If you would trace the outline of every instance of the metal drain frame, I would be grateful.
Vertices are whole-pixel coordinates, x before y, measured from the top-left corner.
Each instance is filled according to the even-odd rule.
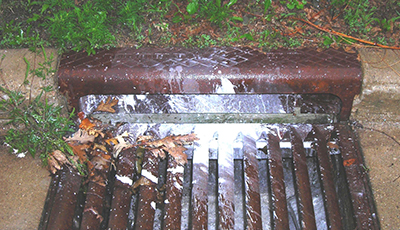
[[[264,53],[246,48],[211,48],[203,50],[192,50],[177,48],[160,49],[152,48],[135,49],[131,48],[118,48],[120,49],[101,50],[95,55],[88,56],[84,53],[67,53],[62,56],[58,76],[60,91],[67,96],[70,106],[78,108],[79,97],[92,94],[216,94],[216,89],[222,86],[223,79],[227,79],[234,85],[236,94],[312,94],[317,93],[332,94],[340,98],[342,105],[338,118],[341,122],[348,120],[351,110],[353,98],[361,92],[361,64],[357,60],[357,54],[351,54],[338,50],[330,49],[323,52],[317,52],[313,49],[295,50],[280,50]],[[352,204],[355,226],[359,229],[380,229],[367,174],[363,165],[362,154],[355,135],[347,124],[334,124],[339,133],[338,139],[342,160],[345,167],[346,177]],[[80,189],[80,176],[65,169],[54,176],[47,197],[39,229],[52,229],[56,226],[62,226],[66,229],[79,229],[79,218],[84,208],[76,204],[85,197]],[[340,219],[340,207],[336,204],[338,195],[332,184],[331,172],[326,170],[326,184],[325,203],[330,207],[327,212],[329,229],[342,229],[343,225]],[[130,196],[123,184],[115,187],[114,194],[119,194],[117,200],[129,200]],[[275,229],[288,229],[288,223],[277,216],[272,222]],[[303,227],[313,226],[313,219],[305,215],[299,218],[304,222]],[[281,203],[275,213],[279,215],[287,216],[286,204]],[[307,188],[302,188],[298,198],[307,200]],[[321,167],[327,169],[332,168],[327,159],[321,163],[328,165]],[[306,213],[311,213],[310,206],[302,205]],[[272,172],[279,179],[279,166],[276,172]],[[274,162],[279,162],[279,156],[275,154]],[[280,181],[277,190],[285,187]],[[116,223],[111,219],[116,216],[110,215],[109,221]],[[292,143],[293,148],[299,148],[296,143]],[[323,141],[317,146],[326,146]],[[63,184],[63,189],[59,189],[59,184]],[[257,215],[250,218],[260,219]],[[255,221],[256,228],[260,222]],[[274,151],[278,152],[279,145]],[[133,173],[128,170],[125,174]],[[121,229],[125,224],[120,224]]]
[[[318,52],[314,49],[284,50],[273,50],[265,53],[248,48],[225,47],[225,48],[190,49],[178,48],[116,48],[108,50],[100,50],[94,55],[89,56],[84,52],[77,53],[73,52],[62,55],[58,72],[58,80],[61,93],[67,96],[70,106],[78,108],[79,98],[86,95],[111,94],[117,95],[124,94],[217,94],[217,88],[222,86],[224,79],[234,85],[235,94],[332,94],[340,98],[342,104],[338,119],[342,121],[348,120],[351,110],[354,97],[360,93],[362,81],[361,65],[357,59],[357,53],[347,53],[342,50],[328,49],[323,52]]]

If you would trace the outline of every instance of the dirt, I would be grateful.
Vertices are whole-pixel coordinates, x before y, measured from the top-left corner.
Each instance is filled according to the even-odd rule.
[[[371,128],[382,131],[391,136],[397,139],[400,139],[400,122],[364,122],[363,124],[365,128],[358,131],[361,142],[362,149],[368,169],[379,217],[382,229],[396,229],[400,224],[400,206],[399,202],[400,196],[400,145],[390,138],[379,132],[369,129]]]
[[[0,229],[5,230],[22,230],[37,229],[41,216],[44,203],[50,183],[49,171],[41,166],[41,161],[28,156],[24,158],[17,158],[16,156],[9,153],[5,146],[0,146],[0,202],[1,206],[0,211]]]
[[[351,119],[360,123],[364,128],[356,130],[359,136],[362,149],[369,174],[377,208],[379,218],[382,229],[398,229],[400,222],[400,144],[395,142],[400,142],[400,112],[399,108],[400,98],[400,61],[400,52],[395,50],[361,49],[360,56],[363,66],[364,77],[363,82],[363,91],[359,98],[355,100]]]

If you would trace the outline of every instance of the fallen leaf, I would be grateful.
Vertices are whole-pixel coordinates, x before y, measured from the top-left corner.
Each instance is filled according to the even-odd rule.
[[[79,126],[80,129],[86,130],[86,131],[95,127],[96,125],[90,122],[89,118],[84,118],[86,119],[83,119]]]
[[[166,154],[162,149],[154,148],[156,149],[151,149],[150,151],[154,156],[159,157],[162,159],[165,159],[166,158]]]
[[[88,145],[88,144],[75,145],[71,143],[68,143],[68,144],[72,149],[74,154],[80,158],[78,159],[82,162],[80,163],[84,163],[88,161],[86,152],[84,151],[91,146]]]
[[[183,145],[191,143],[196,140],[198,140],[198,139],[194,133],[186,135],[168,136],[162,139],[146,143],[146,145],[152,148],[157,149],[161,149],[170,154],[175,159],[177,163],[182,165],[186,163],[187,163],[187,155],[183,151],[187,150]],[[161,158],[165,158],[160,151],[152,150],[150,151],[154,154],[158,154]]]
[[[153,136],[147,135],[142,135],[144,136],[139,136],[136,141],[137,142],[146,142],[154,138]]]
[[[119,153],[125,148],[128,148],[132,146],[132,144],[131,144],[124,139],[129,137],[130,134],[126,131],[120,135],[117,136],[113,139],[115,139],[119,142],[114,146],[113,151],[114,152],[113,154],[114,158],[118,157]]]
[[[77,115],[80,120],[83,120],[85,117],[85,113],[81,111],[81,113],[80,111]]]
[[[48,170],[53,174],[54,174],[59,170],[61,169],[62,165],[72,165],[64,153],[59,150],[56,150],[51,153],[50,153],[48,158],[47,160],[48,166]]]
[[[82,212],[89,212],[89,211],[93,213],[96,217],[96,219],[99,219],[100,223],[103,221],[103,217],[99,214],[99,212],[92,207],[86,209]]]
[[[49,156],[48,160],[47,158],[48,170],[53,174],[54,174],[59,170],[61,169],[61,165],[59,163],[53,156]]]
[[[103,145],[95,143],[94,142],[93,149],[99,149],[105,152],[108,152],[107,148]]]
[[[107,169],[109,168],[110,160],[105,158],[101,156],[97,156],[93,157],[90,161],[93,165],[93,168],[99,170]]]
[[[183,165],[187,163],[187,154],[184,153],[184,151],[188,150],[185,147],[181,146],[175,146],[177,147],[172,147],[167,149],[166,151],[172,156],[173,156],[175,160],[178,164]]]
[[[132,186],[132,190],[136,190],[139,186],[144,185],[152,185],[152,182],[150,180],[143,176],[142,175],[139,179],[134,182]]]
[[[351,159],[344,160],[343,163],[344,166],[350,166],[354,164],[356,160],[355,158],[351,158]]]
[[[114,113],[116,112],[112,107],[116,105],[117,105],[119,100],[114,98],[114,99],[111,100],[111,97],[109,96],[106,101],[106,102],[101,101],[99,105],[98,106],[95,111],[99,111],[106,112]]]
[[[93,135],[89,135],[89,134],[86,130],[80,129],[70,137],[69,138],[65,138],[63,139],[67,142],[73,141],[77,141],[82,144],[84,144],[90,142],[94,142],[95,136]]]
[[[64,153],[59,150],[56,150],[51,153],[51,154],[59,163],[64,164],[68,164],[69,162],[67,158]]]
[[[88,129],[88,134],[93,136],[98,137],[100,135],[103,139],[105,135],[104,134],[102,131],[95,129],[90,129],[89,131]]]

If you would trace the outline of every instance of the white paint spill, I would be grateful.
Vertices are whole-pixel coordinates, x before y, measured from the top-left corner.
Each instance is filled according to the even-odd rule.
[[[133,184],[133,180],[130,178],[126,176],[121,176],[116,174],[115,176],[117,180],[118,180],[125,184],[131,185]]]
[[[156,202],[152,201],[150,204],[153,209],[156,210]]]
[[[142,176],[146,177],[148,179],[153,182],[153,183],[158,184],[158,178],[155,176],[150,172],[145,169],[142,169]]]
[[[179,173],[183,174],[184,172],[184,167],[182,166],[178,166],[175,168],[168,168],[167,171],[172,173],[173,174]]]
[[[231,81],[226,78],[221,78],[221,86],[218,86],[216,89],[216,93],[221,94],[235,94],[234,86],[231,82]]]

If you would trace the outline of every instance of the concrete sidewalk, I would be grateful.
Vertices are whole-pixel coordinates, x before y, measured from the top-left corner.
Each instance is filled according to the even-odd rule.
[[[372,185],[382,229],[397,229],[400,224],[400,149],[398,144],[390,138],[376,130],[382,131],[400,141],[400,113],[399,109],[400,101],[400,52],[391,50],[361,49],[359,53],[363,64],[364,82],[362,94],[355,101],[351,120],[355,120],[363,125],[364,129],[357,129]],[[5,146],[0,146],[0,200],[0,229],[37,229],[40,219],[42,210],[50,181],[49,173],[45,168],[41,167],[38,159],[33,160],[30,156],[20,159],[6,151]],[[26,65],[23,58],[27,57],[31,65],[41,62],[41,55],[35,55],[24,49],[19,50],[0,50],[0,59],[5,53],[5,57],[0,66],[4,82],[0,78],[0,84],[4,87],[6,82],[10,88],[19,87],[25,77]],[[55,83],[53,78],[45,82],[37,81],[32,87],[32,92],[37,92],[38,87]],[[48,49],[47,54],[54,53],[56,61],[58,57],[56,50]],[[4,134],[5,128],[1,124],[0,135]],[[57,95],[53,94],[52,99],[57,100]],[[25,88],[28,96],[30,88]]]

